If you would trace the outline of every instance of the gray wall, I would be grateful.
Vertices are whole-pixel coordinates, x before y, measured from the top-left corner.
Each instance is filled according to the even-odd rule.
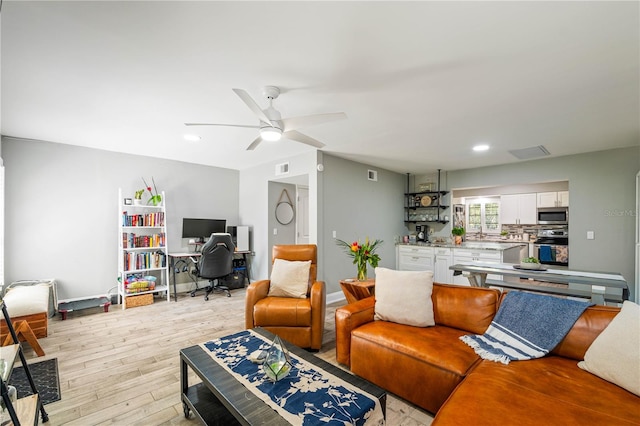
[[[59,298],[64,299],[104,294],[116,285],[118,223],[120,215],[118,207],[118,188],[122,187],[124,196],[132,198],[135,190],[143,188],[142,176],[149,182],[153,175],[159,191],[165,191],[166,198],[168,245],[171,252],[187,250],[188,245],[181,239],[182,217],[221,218],[231,225],[238,224],[239,171],[217,168],[54,143],[2,138],[2,155],[6,169],[5,266],[5,282],[28,279],[54,278],[58,280]]]
[[[364,240],[367,236],[372,239],[381,239],[385,241],[378,251],[381,258],[380,266],[395,268],[395,249],[394,238],[407,233],[403,220],[403,207],[406,179],[404,175],[332,156],[325,153],[321,158],[325,170],[317,175],[320,195],[318,241],[323,260],[322,267],[327,288],[327,293],[340,292],[339,280],[356,276],[356,267],[352,263],[352,259],[336,244],[332,233],[336,230],[337,238],[349,242],[357,239]],[[378,170],[378,181],[374,182],[367,179],[367,169]],[[369,277],[375,277],[373,271],[369,268]]]
[[[576,269],[617,272],[622,273],[628,283],[633,284],[635,275],[634,271],[635,219],[635,177],[640,168],[640,149],[635,147],[524,162],[500,166],[453,171],[448,172],[449,189],[522,184],[549,181],[569,180],[570,204],[569,239],[570,267]],[[595,240],[586,240],[586,231],[595,231]]]
[[[311,233],[310,238],[310,244],[317,244],[317,181],[316,174],[317,154],[314,150],[306,153],[272,162],[240,171],[240,193],[239,206],[240,222],[253,226],[253,234],[252,249],[256,253],[251,262],[251,280],[265,279],[269,278],[269,269],[271,262],[272,233],[273,227],[269,224],[274,212],[275,205],[270,200],[270,182],[294,178],[298,176],[308,179],[310,218],[309,224]],[[275,165],[289,161],[289,173],[285,176],[275,176]],[[318,270],[318,278],[322,280],[322,270]],[[277,191],[276,200],[281,192]],[[289,195],[295,196],[295,191]]]
[[[295,210],[296,208],[296,185],[270,181],[268,185],[269,198],[268,203],[268,224],[267,233],[269,237],[269,247],[279,244],[296,244],[296,224],[295,219],[290,223],[286,225],[281,224],[276,220],[275,211],[277,205],[279,201],[289,202],[286,196],[281,193],[285,188],[288,193]],[[278,233],[274,235],[274,230]]]

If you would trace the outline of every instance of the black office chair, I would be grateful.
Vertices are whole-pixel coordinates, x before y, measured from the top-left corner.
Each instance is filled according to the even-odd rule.
[[[203,246],[201,251],[202,255],[196,264],[197,272],[197,276],[203,278],[208,279],[210,284],[206,289],[205,300],[208,300],[208,295],[215,291],[226,292],[227,297],[231,297],[229,288],[220,284],[220,279],[225,277],[231,274],[233,270],[233,262],[235,247],[230,234],[226,233],[213,233],[207,243]]]

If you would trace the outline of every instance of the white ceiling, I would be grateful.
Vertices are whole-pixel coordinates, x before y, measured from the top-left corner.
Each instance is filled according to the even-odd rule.
[[[398,172],[427,173],[439,168],[449,170],[518,162],[507,150],[543,145],[555,156],[640,145],[639,2],[188,2],[4,1],[1,13],[1,133],[7,136],[50,141],[237,169],[242,169],[314,149],[288,140],[262,144],[254,151],[244,150],[257,136],[255,129],[215,127],[186,129],[184,122],[257,123],[254,115],[230,89],[243,88],[264,108],[268,105],[261,95],[262,85],[278,85],[283,92],[274,105],[284,117],[344,111],[349,119],[300,130],[326,144],[324,152]],[[488,143],[492,149],[480,155],[470,150],[477,143]],[[200,133],[201,142],[185,142],[183,133]]]

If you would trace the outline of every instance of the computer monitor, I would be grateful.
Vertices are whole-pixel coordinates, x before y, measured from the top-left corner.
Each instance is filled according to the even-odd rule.
[[[207,219],[183,218],[182,238],[196,238],[202,241],[210,237],[212,233],[226,233],[226,220],[222,219]]]

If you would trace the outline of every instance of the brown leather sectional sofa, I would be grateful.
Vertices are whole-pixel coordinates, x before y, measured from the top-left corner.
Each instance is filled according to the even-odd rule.
[[[640,425],[640,398],[621,388],[577,367],[593,341],[619,312],[619,308],[598,306],[588,308],[558,346],[545,358],[525,361],[514,361],[507,365],[480,359],[459,337],[466,334],[483,334],[500,306],[501,295],[499,290],[439,284],[434,284],[432,296],[436,326],[421,328],[383,321],[374,321],[374,297],[336,309],[337,361],[348,366],[352,372],[437,415],[432,425],[565,425],[603,424],[612,425]]]

